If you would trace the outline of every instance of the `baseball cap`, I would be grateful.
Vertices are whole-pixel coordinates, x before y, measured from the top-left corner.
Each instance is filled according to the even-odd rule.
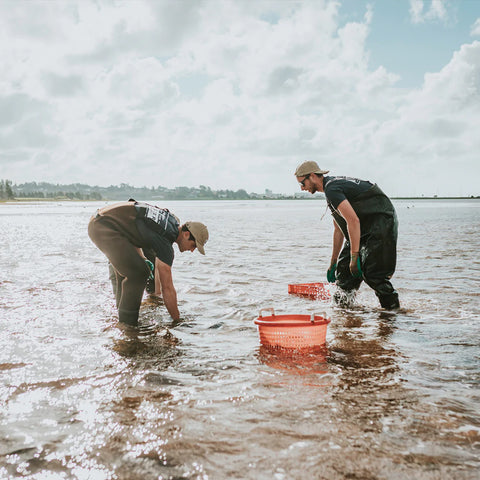
[[[326,174],[330,171],[326,170],[322,170],[315,161],[306,161],[299,165],[296,170],[295,175],[295,176],[300,177],[308,175],[313,173],[318,174]]]
[[[201,254],[205,255],[204,246],[208,239],[209,235],[207,227],[203,223],[190,221],[185,223],[185,225],[194,238],[195,240],[196,247]]]

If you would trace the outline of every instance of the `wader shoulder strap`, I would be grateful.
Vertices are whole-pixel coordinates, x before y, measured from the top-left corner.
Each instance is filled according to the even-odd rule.
[[[349,239],[347,224],[346,220],[342,217],[340,213],[335,209],[331,203],[327,201],[327,204],[331,212],[335,222],[341,230],[346,240],[348,241]]]

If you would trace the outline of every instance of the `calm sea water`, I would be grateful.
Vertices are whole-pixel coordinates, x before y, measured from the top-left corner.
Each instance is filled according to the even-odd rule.
[[[164,202],[182,220],[203,220],[211,230],[206,256],[177,252],[173,270],[183,322],[173,326],[164,306],[145,300],[138,331],[119,328],[105,259],[85,233],[89,218],[100,203],[5,204],[0,206],[0,325],[0,478],[57,479],[453,479],[479,479],[480,463],[480,201],[395,201],[400,223],[398,266],[393,282],[400,294],[403,310],[391,314],[380,309],[372,290],[362,285],[355,309],[340,309],[325,301],[313,301],[287,295],[287,284],[324,281],[331,250],[332,224],[328,213],[322,221],[324,201]],[[331,320],[323,353],[284,356],[261,348],[254,320],[265,307],[273,307],[278,314],[325,312]]]

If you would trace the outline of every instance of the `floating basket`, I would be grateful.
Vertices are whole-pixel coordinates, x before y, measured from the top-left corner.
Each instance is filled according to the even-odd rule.
[[[327,300],[331,297],[330,287],[330,283],[306,283],[302,284],[288,284],[288,293],[317,300]]]
[[[266,308],[259,311],[259,316],[254,322],[258,327],[261,344],[268,347],[291,349],[310,349],[313,347],[318,347],[325,344],[326,339],[327,327],[330,321],[325,314],[299,315],[275,315],[274,308]],[[271,311],[271,316],[262,316],[262,311]]]

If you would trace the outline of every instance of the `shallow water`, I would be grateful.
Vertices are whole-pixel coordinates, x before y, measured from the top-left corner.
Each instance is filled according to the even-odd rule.
[[[0,209],[1,248],[0,253],[0,478],[61,479],[363,479],[477,479],[480,466],[480,296],[480,201],[423,201],[395,201],[400,223],[398,267],[393,282],[400,295],[402,310],[393,314],[381,310],[371,289],[362,285],[356,307],[350,310],[336,308],[327,301],[312,301],[287,294],[287,284],[323,281],[330,256],[332,225],[322,201],[164,202],[182,220],[204,220],[211,232],[206,256],[177,252],[173,270],[183,322],[174,326],[163,306],[146,298],[139,330],[119,328],[105,259],[89,240],[85,228],[98,203],[1,204]],[[263,307],[274,307],[277,313],[326,313],[330,320],[325,349],[314,354],[279,354],[261,348],[254,320]]]

